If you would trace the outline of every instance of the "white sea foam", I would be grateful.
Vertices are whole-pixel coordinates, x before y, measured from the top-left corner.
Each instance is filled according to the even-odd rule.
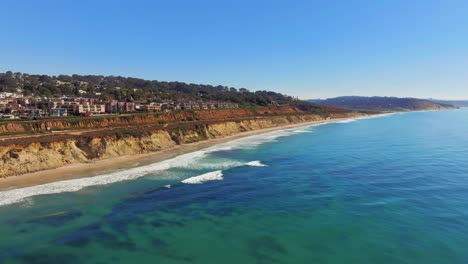
[[[190,184],[199,184],[208,181],[219,180],[223,180],[223,174],[221,170],[217,171],[215,171],[203,174],[198,176],[188,178],[180,182]]]
[[[296,130],[291,131],[294,133],[310,133],[313,131],[309,130],[301,129],[298,129]]]
[[[335,121],[329,122],[330,123],[349,123],[361,120],[370,119],[381,117],[390,116],[390,115],[394,115],[396,113],[388,113],[384,114],[374,115],[369,116],[365,116],[352,118]],[[326,123],[321,123],[324,124],[328,124]]]
[[[219,144],[206,149],[205,152],[208,153],[220,151],[230,150],[244,148],[251,148],[265,143],[272,142],[276,140],[281,137],[289,136],[295,133],[289,130],[278,130],[271,132],[265,133],[242,138]]]
[[[123,171],[120,171],[108,174],[85,178],[61,181],[46,184],[0,192],[0,206],[24,201],[29,197],[40,195],[53,194],[65,192],[74,192],[90,186],[104,185],[123,181],[136,179],[152,173],[161,172],[176,167],[196,167],[199,160],[208,154],[213,152],[244,148],[251,148],[266,143],[274,141],[281,137],[284,137],[296,134],[298,130],[285,129],[242,138],[213,146],[209,148],[181,155],[171,159],[156,163]],[[213,166],[214,169],[224,169],[244,165],[237,162],[232,162],[232,164],[225,164],[225,166]],[[374,118],[392,115],[393,113],[388,114],[376,115],[355,119],[365,119]],[[328,123],[322,123],[304,126],[304,129],[308,127],[323,125]],[[251,166],[250,164],[244,164]]]
[[[334,122],[335,123],[349,123],[357,121],[357,119],[344,119],[346,120],[342,120]]]
[[[252,162],[248,162],[244,165],[250,166],[257,167],[266,167],[266,165],[261,163],[260,161],[250,161]]]
[[[383,117],[394,115],[399,113],[383,113],[385,114],[381,114],[365,116],[351,118],[340,120],[327,122],[315,124],[306,127],[316,126],[319,126],[334,123],[349,123],[361,120],[378,118]]]
[[[77,191],[89,186],[93,186],[104,185],[117,182],[136,179],[151,173],[166,170],[173,167],[180,167],[189,166],[197,160],[205,155],[206,151],[195,151],[195,152],[184,154],[168,160],[152,164],[123,171],[120,171],[108,174],[85,178],[61,181],[46,184],[23,188],[0,192],[0,205],[6,205],[22,201],[28,197],[40,195],[51,194],[66,192],[72,192]]]
[[[366,119],[370,119],[383,117],[390,116],[397,114],[400,114],[396,112],[394,113],[387,113],[375,115],[365,116],[355,118],[359,120]]]
[[[244,165],[244,163],[239,161],[226,159],[220,159],[222,160],[214,159],[215,160],[209,159],[210,160],[205,162],[205,161],[198,163],[190,165],[190,169],[211,170],[226,170],[234,167],[238,167]]]

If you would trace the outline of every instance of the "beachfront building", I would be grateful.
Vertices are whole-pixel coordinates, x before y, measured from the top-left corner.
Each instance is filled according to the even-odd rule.
[[[201,109],[207,110],[209,108],[207,103],[203,102],[199,103],[200,110]]]
[[[47,116],[47,112],[45,110],[36,108],[34,107],[29,106],[24,108],[21,114],[21,116],[30,117],[40,117]]]
[[[104,114],[105,112],[105,105],[101,104],[90,105],[88,104],[79,104],[77,105],[73,105],[73,112],[77,114],[83,114],[87,113],[94,114]]]
[[[68,116],[68,109],[64,108],[51,108],[49,111],[49,115],[55,117],[59,117]]]
[[[199,102],[187,101],[181,103],[181,107],[182,109],[191,110],[197,110],[201,109],[205,110],[210,109],[219,109],[217,108],[224,109],[222,108],[227,109],[226,108],[230,109],[234,108],[238,108],[240,106],[236,103],[224,102]]]
[[[154,102],[147,105],[142,105],[140,106],[140,110],[145,111],[152,112],[161,111],[163,106],[166,105],[163,103]]]
[[[196,102],[188,101],[186,102],[182,102],[181,104],[181,108],[187,110],[196,110],[200,109],[200,104]]]
[[[112,100],[112,101],[105,103],[105,109],[106,113],[111,113],[130,112],[135,111],[136,107],[136,104],[133,102],[120,102],[116,100]]]
[[[11,120],[18,119],[18,117],[14,115],[10,114],[2,114],[1,116],[0,114],[0,118],[3,119]]]
[[[6,92],[0,92],[0,99],[11,98],[22,98],[23,96],[23,94],[22,93],[16,94],[18,93]]]
[[[224,102],[217,102],[216,105],[217,108],[226,108],[228,109],[237,108],[240,106],[236,103]]]
[[[216,109],[217,107],[215,102],[208,102],[207,105],[209,109]]]

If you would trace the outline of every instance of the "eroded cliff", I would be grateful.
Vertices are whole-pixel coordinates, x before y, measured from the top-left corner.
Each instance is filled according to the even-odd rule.
[[[286,125],[337,118],[354,117],[362,114],[349,112],[332,114],[325,116],[313,114],[302,115],[268,116],[260,118],[247,118],[243,120],[225,121],[216,121],[189,123],[174,125],[155,129],[150,127],[143,129],[136,127],[124,130],[112,130],[99,134],[94,133],[56,137],[31,138],[31,142],[22,141],[18,143],[4,144],[0,146],[0,177],[5,177],[60,167],[68,164],[88,162],[93,160],[110,158],[125,155],[152,152],[178,145],[237,134],[241,132],[282,126]]]

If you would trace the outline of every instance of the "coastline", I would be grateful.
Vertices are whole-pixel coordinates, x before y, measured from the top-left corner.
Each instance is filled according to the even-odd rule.
[[[87,178],[139,167],[163,161],[185,154],[211,147],[215,145],[246,137],[262,134],[275,131],[321,124],[371,117],[377,117],[380,115],[373,115],[354,118],[349,117],[299,123],[256,130],[248,131],[228,136],[191,143],[179,145],[154,152],[140,154],[126,155],[113,158],[92,161],[88,163],[79,163],[67,165],[62,167],[14,176],[4,178],[0,178],[0,192],[62,181]]]

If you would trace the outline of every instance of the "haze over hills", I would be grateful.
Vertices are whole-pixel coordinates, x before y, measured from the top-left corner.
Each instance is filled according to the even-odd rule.
[[[445,100],[433,99],[429,99],[430,101],[441,104],[445,104],[452,105],[456,107],[468,107],[468,100]]]
[[[450,109],[455,107],[449,104],[435,102],[427,100],[414,98],[381,97],[345,96],[340,97],[325,99],[319,99],[307,100],[310,102],[328,106],[357,110],[365,110],[388,111],[404,111],[427,110],[431,110]]]

